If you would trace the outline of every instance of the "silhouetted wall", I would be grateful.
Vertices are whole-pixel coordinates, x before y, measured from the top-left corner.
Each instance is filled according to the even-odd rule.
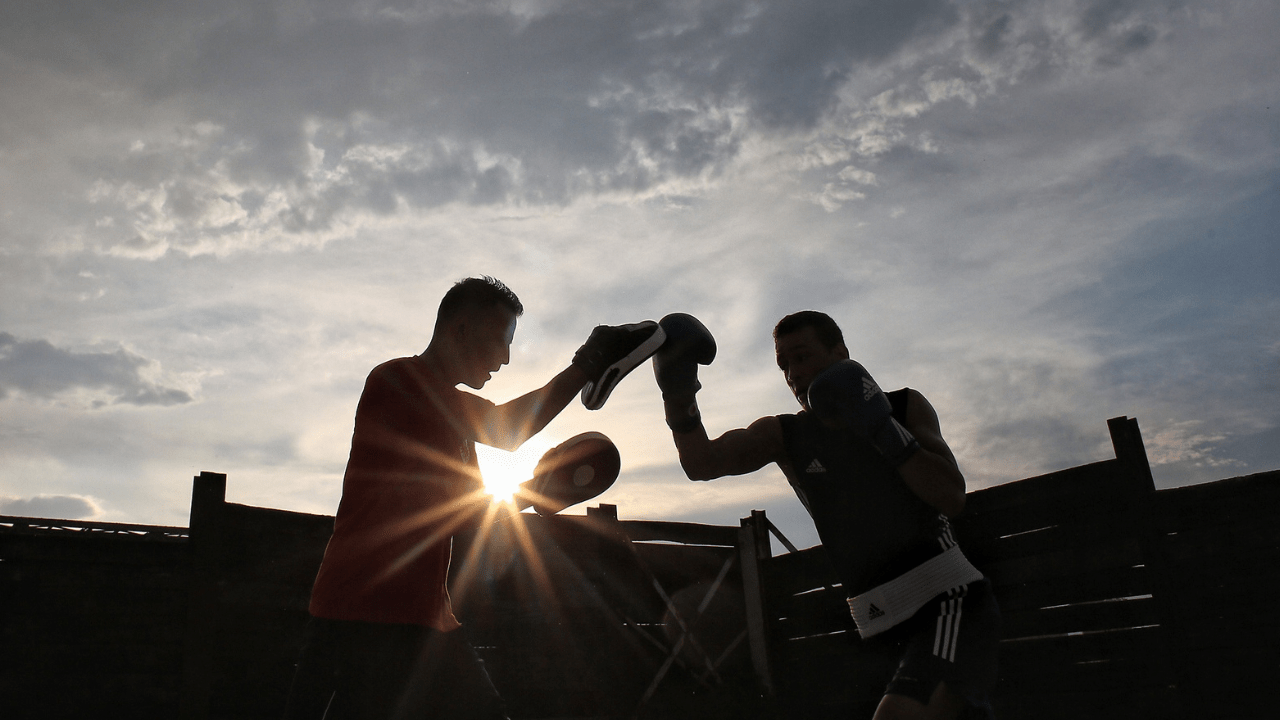
[[[883,687],[861,680],[871,661],[860,650],[841,591],[819,547],[771,556],[768,519],[758,510],[736,527],[617,520],[615,508],[600,505],[585,516],[521,516],[522,523],[494,525],[481,543],[466,535],[455,540],[453,594],[464,626],[516,718],[591,717],[869,717]],[[1270,718],[1269,682],[1280,669],[1280,629],[1269,605],[1280,586],[1280,533],[1270,516],[1280,503],[1280,471],[1155,492],[1135,420],[1109,421],[1117,458],[971,493],[956,527],[969,557],[993,579],[1004,616],[1001,679],[995,698],[999,718]],[[310,586],[332,526],[332,518],[225,503],[226,476],[204,472],[194,482],[190,529],[0,517],[0,631],[7,657],[0,669],[0,715],[6,718],[274,718],[280,715],[303,628]]]

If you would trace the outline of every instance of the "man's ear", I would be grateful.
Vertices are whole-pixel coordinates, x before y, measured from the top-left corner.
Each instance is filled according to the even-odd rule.
[[[841,359],[850,359],[850,353],[846,345],[841,343],[836,346],[835,350]]]
[[[453,321],[449,327],[449,333],[455,341],[463,341],[468,337],[470,330],[469,324],[465,318],[460,316]]]

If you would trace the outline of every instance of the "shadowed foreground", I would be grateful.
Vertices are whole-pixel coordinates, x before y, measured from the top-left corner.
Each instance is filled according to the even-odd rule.
[[[617,520],[615,507],[603,505],[582,516],[519,516],[455,542],[452,584],[455,608],[515,718],[868,718],[882,689],[873,660],[860,650],[841,591],[819,547],[771,556],[768,519],[758,510],[736,527]],[[1268,686],[1280,667],[1280,626],[1269,606],[1280,585],[1280,530],[1271,518],[1280,501],[1280,471],[1156,492],[1135,420],[1110,420],[1116,458],[971,493],[955,528],[970,558],[992,578],[1004,615],[1001,681],[992,697],[1001,718],[1270,718]],[[333,518],[225,503],[226,476],[205,472],[195,480],[189,529],[0,517],[0,625],[8,657],[0,670],[4,717],[277,718],[282,710],[305,618],[308,595]]]

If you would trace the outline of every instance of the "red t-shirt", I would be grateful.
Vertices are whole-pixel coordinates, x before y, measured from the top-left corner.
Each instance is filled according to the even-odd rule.
[[[487,502],[475,455],[476,428],[494,407],[491,402],[443,384],[419,357],[393,359],[375,368],[369,375],[357,409],[351,449],[333,533],[313,587],[309,610],[316,618],[424,625],[445,631],[457,628],[446,586],[452,538],[459,522]]]

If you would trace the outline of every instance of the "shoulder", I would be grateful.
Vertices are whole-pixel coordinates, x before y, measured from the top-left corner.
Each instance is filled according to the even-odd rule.
[[[415,358],[409,357],[402,357],[385,361],[374,367],[367,376],[367,382],[389,382],[413,374],[420,374],[421,370],[416,367]]]
[[[890,404],[892,416],[901,423],[905,424],[907,421],[908,410],[912,393],[919,394],[909,388],[903,388],[884,393]]]
[[[781,465],[786,460],[789,437],[805,433],[805,420],[809,414],[801,412],[775,415],[763,417],[754,422],[749,428],[754,430],[756,441],[766,448],[770,456]]]
[[[904,388],[899,391],[904,410],[905,425],[910,426],[920,424],[930,425],[934,427],[938,426],[938,417],[935,409],[928,399],[919,391],[909,388]]]
[[[792,422],[796,416],[793,414],[790,415],[764,416],[749,424],[746,430],[753,435],[762,438],[775,438],[782,439],[784,423]]]

